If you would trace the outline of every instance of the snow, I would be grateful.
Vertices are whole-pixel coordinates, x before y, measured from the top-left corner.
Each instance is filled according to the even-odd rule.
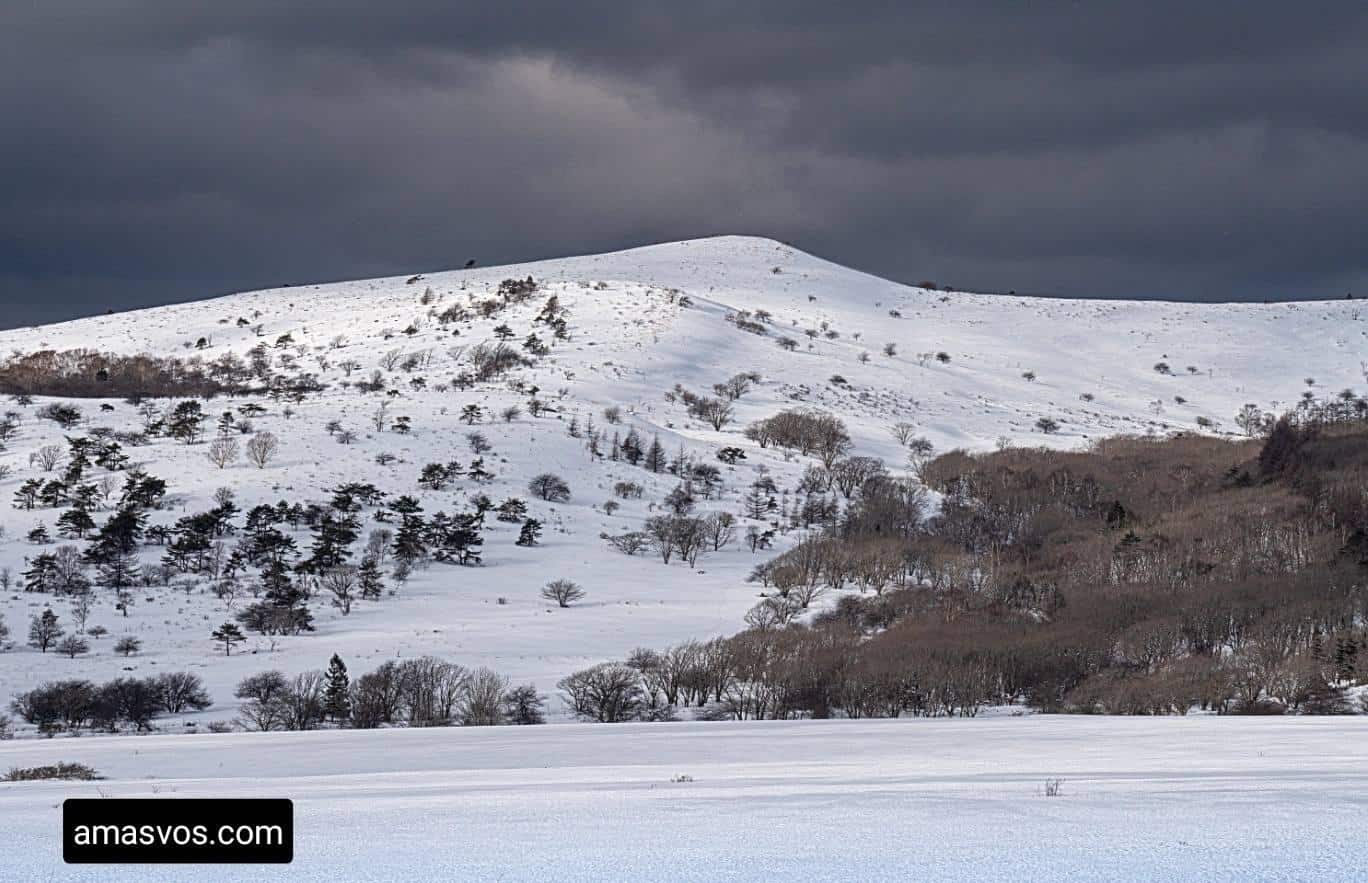
[[[234,717],[233,685],[248,673],[324,667],[339,652],[354,674],[387,660],[431,653],[468,666],[486,665],[551,694],[558,679],[583,666],[652,646],[737,632],[756,588],[743,581],[761,557],[735,546],[700,559],[696,568],[613,552],[598,536],[635,529],[676,481],[623,463],[591,462],[581,441],[565,432],[571,415],[623,433],[631,426],[710,461],[724,444],[744,448],[748,459],[725,471],[726,493],[701,509],[740,510],[740,497],[762,469],[790,489],[807,465],[806,459],[760,448],[740,435],[747,422],[799,404],[836,412],[849,426],[857,451],[904,470],[903,454],[887,429],[909,420],[940,449],[1016,444],[1084,445],[1101,435],[1195,429],[1199,415],[1232,432],[1234,413],[1247,401],[1269,409],[1290,405],[1314,378],[1314,392],[1362,386],[1368,324],[1359,301],[1261,305],[1045,300],[916,289],[852,271],[770,240],[730,236],[512,266],[277,289],[0,333],[0,352],[87,348],[211,359],[289,334],[304,349],[298,363],[330,388],[295,406],[292,418],[264,397],[269,413],[252,421],[282,439],[281,456],[263,471],[243,462],[214,469],[204,450],[165,439],[127,450],[171,485],[173,503],[153,520],[169,523],[208,506],[220,486],[232,487],[244,511],[257,503],[326,499],[325,489],[347,480],[372,481],[391,494],[421,494],[427,512],[460,510],[473,492],[498,500],[516,494],[547,525],[543,546],[516,548],[517,527],[489,521],[482,567],[434,565],[378,603],[357,602],[350,616],[314,602],[318,632],[273,640],[255,636],[226,660],[208,638],[233,613],[200,583],[138,592],[127,618],[114,611],[107,589],[88,624],[108,627],[88,657],[56,658],[22,646],[28,619],[49,603],[71,628],[67,603],[13,589],[0,599],[17,647],[0,655],[0,698],[55,677],[95,678],[185,669],[201,674],[218,705],[195,717],[201,722]],[[467,426],[457,416],[472,401],[489,412],[527,399],[502,383],[438,391],[460,369],[460,349],[490,338],[494,325],[508,323],[520,339],[533,329],[531,319],[553,292],[569,308],[571,339],[519,375],[561,410],[538,419]],[[65,433],[25,408],[20,432],[0,462],[15,467],[0,481],[0,565],[18,574],[37,549],[23,537],[40,520],[53,527],[56,510],[20,511],[9,504],[17,485],[41,473],[26,458]],[[378,398],[343,388],[340,362],[354,358],[366,376],[389,349],[432,352],[426,390],[411,389],[403,371],[386,372],[400,391],[390,416],[410,415],[412,436],[377,431],[369,423]],[[501,279],[534,275],[543,294],[490,319],[462,324],[459,337],[429,319],[419,297],[430,287],[437,309],[491,295]],[[763,381],[737,403],[737,421],[717,433],[662,396],[677,383],[702,394],[733,374],[756,371]],[[422,493],[415,483],[422,465],[454,458],[469,464],[465,433],[477,428],[490,438],[494,482]],[[130,429],[140,424],[133,408],[120,400],[79,402],[93,426]],[[574,497],[563,505],[530,500],[524,486],[531,474],[551,470],[567,477]],[[574,579],[589,597],[569,609],[550,608],[538,597],[551,578]],[[610,517],[602,508],[617,480],[636,480],[647,488]],[[766,337],[742,332],[726,319],[737,311],[769,311]],[[144,652],[126,659],[111,652],[114,641],[126,633],[143,639]],[[359,435],[355,445],[338,445],[323,428],[334,419]],[[627,414],[623,427],[606,427],[603,407],[619,404]],[[1061,432],[1044,436],[1033,427],[1041,416],[1061,421]],[[208,402],[209,415],[245,402],[228,398]],[[775,342],[782,334],[801,342],[795,353]],[[384,450],[400,460],[384,467],[374,463]]]
[[[1351,878],[1362,862],[1362,824],[1368,809],[1368,720],[1361,718],[1113,718],[1038,716],[1011,718],[598,725],[89,738],[0,742],[0,769],[66,760],[88,763],[109,777],[102,782],[0,784],[0,879],[147,880],[149,867],[61,865],[60,804],[67,797],[289,797],[295,801],[295,860],[290,866],[220,866],[213,877],[225,880],[385,880],[389,879],[642,880],[860,879],[865,880],[1295,880]],[[203,867],[158,866],[151,875],[159,880],[201,880]],[[1061,795],[1045,797],[1044,783],[1062,778]]]

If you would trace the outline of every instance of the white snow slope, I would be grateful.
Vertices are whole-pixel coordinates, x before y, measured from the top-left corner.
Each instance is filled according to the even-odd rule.
[[[1227,880],[1232,881],[1353,879],[1362,865],[1363,822],[1368,816],[1368,720],[1361,718],[1035,718],[588,725],[102,738],[0,743],[0,768],[65,760],[89,763],[111,777],[104,782],[0,784],[0,880],[205,880],[204,866],[63,866],[60,842],[61,801],[68,797],[290,797],[295,805],[294,863],[287,866],[217,866],[215,880],[967,880]],[[1045,781],[1063,778],[1060,796],[1044,797]]]
[[[1193,429],[1203,416],[1234,432],[1232,416],[1247,401],[1272,410],[1290,404],[1309,386],[1324,395],[1364,382],[1368,319],[1358,301],[1267,305],[1045,300],[923,290],[858,273],[762,238],[724,237],[522,265],[279,289],[0,333],[0,353],[73,348],[214,358],[266,343],[330,385],[287,413],[268,399],[255,427],[281,437],[282,454],[262,471],[242,461],[220,471],[206,460],[205,446],[159,439],[128,454],[171,483],[171,504],[153,517],[162,523],[209,508],[215,488],[232,487],[244,511],[259,502],[326,500],[325,489],[345,480],[370,480],[391,493],[421,493],[426,511],[458,511],[472,493],[523,497],[548,527],[541,547],[515,547],[517,527],[490,521],[482,567],[430,566],[378,603],[358,603],[348,617],[315,601],[316,633],[272,640],[255,637],[225,660],[208,635],[233,612],[201,582],[138,591],[127,617],[117,614],[105,589],[88,625],[110,629],[87,656],[67,660],[23,646],[29,619],[47,603],[72,627],[66,602],[12,588],[0,597],[14,646],[0,654],[0,699],[47,679],[189,669],[202,675],[217,703],[199,721],[233,717],[232,687],[242,676],[271,667],[293,673],[324,666],[336,651],[355,675],[387,660],[431,653],[469,666],[484,665],[547,692],[574,669],[645,647],[736,632],[756,593],[743,578],[759,558],[735,545],[700,559],[696,568],[613,552],[598,536],[636,528],[676,481],[623,463],[590,461],[583,442],[566,433],[571,416],[625,433],[629,425],[712,462],[722,445],[743,447],[748,458],[725,472],[726,492],[700,508],[739,511],[741,495],[762,470],[790,489],[810,461],[745,441],[745,423],[800,404],[835,412],[848,424],[858,452],[904,468],[902,451],[887,430],[895,421],[910,421],[940,449],[989,447],[1005,436],[1020,444],[1080,445],[1103,435]],[[569,308],[570,341],[554,341],[550,355],[517,374],[556,406],[559,413],[469,427],[457,419],[464,404],[479,403],[489,413],[528,399],[501,382],[463,391],[446,388],[469,348],[506,322],[520,341],[535,328],[531,320],[551,293]],[[21,429],[0,457],[13,471],[0,481],[0,567],[19,574],[37,549],[23,538],[37,523],[54,526],[57,510],[22,511],[9,504],[18,484],[42,472],[27,459],[41,445],[63,442],[60,428],[33,415],[41,401],[21,412]],[[369,374],[392,349],[431,356],[424,368],[384,372],[396,395],[389,415],[411,417],[412,435],[375,430],[370,419],[380,397],[344,387],[343,361],[361,365],[351,380]],[[744,370],[763,380],[737,403],[736,421],[718,433],[663,397],[677,383],[699,393]],[[464,437],[474,427],[489,436],[494,481],[477,487],[464,480],[440,493],[420,492],[415,480],[425,462],[472,459]],[[431,313],[491,296],[501,279],[530,275],[542,284],[541,294],[492,318],[441,328]],[[81,399],[86,424],[67,434],[141,425],[133,406]],[[525,482],[541,470],[562,473],[572,486],[570,502],[552,505],[529,499]],[[559,576],[582,584],[589,597],[568,609],[551,608],[538,596],[542,585]],[[609,516],[602,507],[622,479],[643,483],[646,494]],[[769,312],[764,336],[740,331],[727,318],[740,310]],[[143,639],[143,653],[124,659],[111,647],[125,633]],[[339,445],[324,428],[332,420],[358,435],[355,445]],[[600,415],[609,404],[624,408],[624,425],[610,428]],[[1043,415],[1060,421],[1060,433],[1043,436],[1033,425]],[[205,406],[211,416],[246,401],[220,398]],[[795,352],[775,345],[786,334],[800,342]],[[381,450],[398,455],[394,464],[376,465]],[[287,333],[293,345],[273,347]]]

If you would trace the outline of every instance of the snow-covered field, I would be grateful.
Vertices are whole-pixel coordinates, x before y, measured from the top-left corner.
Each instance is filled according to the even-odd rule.
[[[212,878],[227,880],[1100,880],[1320,880],[1360,878],[1368,798],[1368,720],[1361,718],[1113,718],[1038,717],[1012,718],[596,725],[100,738],[0,743],[0,768],[65,760],[86,762],[110,777],[102,782],[0,784],[0,878],[7,880],[204,880],[203,867],[63,866],[61,861],[60,804],[66,797],[289,797],[295,801],[295,859],[291,866],[216,867]],[[1048,779],[1063,779],[1060,796],[1043,795]]]
[[[737,512],[748,484],[764,471],[791,489],[810,460],[748,442],[740,433],[747,422],[799,404],[826,409],[847,422],[857,454],[882,457],[897,471],[907,467],[889,426],[907,420],[939,450],[1010,443],[1078,446],[1103,435],[1195,428],[1200,416],[1234,432],[1233,415],[1246,401],[1277,410],[1309,389],[1321,395],[1364,384],[1368,317],[1358,301],[1264,305],[1042,300],[905,287],[835,265],[766,239],[724,237],[514,266],[288,288],[0,333],[0,353],[77,348],[213,359],[264,344],[329,385],[291,409],[255,396],[269,411],[252,422],[282,439],[281,455],[264,470],[240,461],[221,471],[206,460],[206,446],[161,439],[127,453],[171,484],[171,505],[152,516],[160,524],[208,508],[216,488],[231,487],[244,511],[259,502],[326,500],[326,489],[348,480],[372,481],[391,494],[421,494],[426,512],[460,510],[473,493],[523,497],[548,529],[539,548],[515,547],[517,527],[490,521],[481,568],[433,564],[377,603],[359,602],[348,616],[315,601],[316,633],[272,640],[255,636],[225,660],[208,635],[235,612],[202,582],[136,591],[129,615],[120,616],[103,588],[89,624],[109,629],[84,658],[60,658],[23,646],[28,620],[54,599],[11,588],[0,604],[18,645],[0,655],[0,698],[48,679],[187,669],[201,674],[217,704],[201,720],[231,719],[235,682],[266,667],[293,673],[322,667],[339,652],[355,675],[388,660],[432,653],[469,666],[484,665],[553,694],[556,681],[577,668],[648,646],[735,632],[757,592],[742,579],[760,558],[734,544],[689,566],[614,552],[598,536],[638,528],[677,480],[619,462],[590,460],[583,440],[567,434],[570,419],[626,434],[628,427],[713,463],[721,446],[742,447],[748,458],[723,470],[725,492],[699,507]],[[34,415],[42,400],[21,412],[20,430],[0,457],[14,471],[0,482],[0,565],[18,575],[38,549],[24,537],[38,522],[53,528],[57,510],[20,511],[9,503],[21,482],[42,474],[27,458],[41,446],[103,426],[125,431],[141,424],[132,405],[80,400],[87,421],[68,433]],[[467,426],[458,416],[472,402],[491,414],[529,398],[500,382],[465,390],[445,388],[471,345],[487,340],[500,322],[512,327],[515,344],[535,329],[552,345],[550,355],[516,374],[559,410],[554,414]],[[736,403],[736,421],[717,432],[663,397],[676,383],[701,394],[735,374],[751,370],[762,380]],[[376,369],[391,349],[429,360],[415,371],[385,370],[393,396],[388,417],[410,416],[412,434],[377,431],[370,421],[381,397],[345,388],[343,362],[356,362],[354,381]],[[424,463],[473,459],[464,436],[481,430],[494,448],[485,461],[497,477],[482,486],[463,480],[442,492],[421,492],[415,482]],[[530,275],[542,285],[538,297],[488,318],[441,328],[431,313],[491,296],[501,279]],[[573,491],[567,504],[530,500],[526,480],[542,470],[563,474]],[[551,293],[569,309],[569,341],[555,341],[531,320]],[[538,591],[557,576],[580,582],[589,597],[568,609],[549,607]],[[644,484],[645,496],[606,513],[614,481]],[[746,333],[727,318],[766,310],[765,335]],[[123,634],[142,639],[142,653],[124,659],[111,649]],[[205,406],[211,418],[248,400],[219,398]],[[333,420],[358,438],[340,445],[325,428]],[[611,404],[624,409],[623,425],[608,426],[601,414]],[[1047,436],[1034,428],[1041,416],[1059,420],[1060,432]],[[775,345],[783,335],[799,342],[794,352]],[[381,451],[397,455],[388,466],[374,462]],[[71,629],[66,601],[53,607]]]

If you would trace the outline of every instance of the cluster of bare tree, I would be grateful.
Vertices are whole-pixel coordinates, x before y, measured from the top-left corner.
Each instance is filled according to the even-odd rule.
[[[61,731],[76,732],[86,727],[114,732],[122,723],[140,730],[150,729],[152,720],[162,714],[174,714],[207,708],[211,703],[199,676],[186,672],[172,672],[146,678],[118,678],[100,685],[80,678],[50,682],[16,696],[11,704],[11,709],[23,719],[46,733]]]
[[[0,393],[14,395],[112,398],[169,397],[211,397],[226,390],[226,385],[214,377],[210,366],[197,357],[189,359],[161,358],[145,354],[126,356],[86,349],[50,350],[14,355],[0,363]]]
[[[835,416],[811,410],[791,409],[752,423],[745,430],[746,437],[765,447],[773,446],[797,450],[804,455],[815,455],[828,468],[849,451],[851,444],[849,435],[843,423]]]
[[[1343,420],[1315,422],[1294,417],[1274,422],[1261,437],[1237,442],[1196,436],[1109,439],[1084,452],[1010,449],[980,456],[953,451],[926,464],[925,479],[944,496],[937,515],[926,519],[921,489],[860,463],[863,481],[837,518],[753,571],[764,598],[747,616],[747,631],[717,644],[724,659],[706,713],[744,717],[927,715],[971,715],[990,703],[1026,703],[1041,710],[1119,713],[1184,713],[1193,708],[1246,713],[1348,711],[1347,689],[1368,677],[1360,652],[1368,636],[1368,424]],[[799,615],[819,591],[846,590],[833,606],[804,623]],[[572,691],[575,681],[562,685],[583,717],[596,717]],[[653,708],[643,673],[636,683],[642,708]]]
[[[694,566],[701,555],[708,551],[718,551],[735,540],[737,519],[728,512],[710,512],[702,515],[676,514],[655,516],[647,519],[641,531],[632,531],[619,535],[603,535],[604,539],[617,550],[629,555],[654,551],[666,565],[676,558]]]
[[[477,726],[544,723],[544,699],[529,685],[511,688],[508,679],[487,668],[471,669],[433,657],[421,657],[400,662],[389,661],[352,681],[340,659],[334,656],[328,671],[305,672],[289,679],[279,671],[266,671],[242,680],[235,694],[244,701],[240,714],[242,725],[254,730],[309,730],[330,722],[338,726],[365,729],[387,726]]]

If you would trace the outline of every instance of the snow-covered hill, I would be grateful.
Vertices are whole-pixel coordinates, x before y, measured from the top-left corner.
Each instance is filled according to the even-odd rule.
[[[1078,446],[1105,435],[1198,429],[1199,420],[1233,433],[1235,412],[1248,401],[1278,411],[1310,390],[1321,396],[1364,384],[1368,318],[1358,301],[1262,305],[1046,300],[907,287],[838,266],[767,239],[724,237],[520,265],[278,289],[0,333],[0,353],[79,349],[213,359],[266,345],[270,359],[316,375],[327,388],[288,406],[262,395],[207,401],[209,416],[253,401],[267,408],[252,424],[279,437],[281,454],[263,470],[241,460],[221,470],[206,459],[206,446],[158,438],[127,453],[171,485],[170,505],[153,516],[162,525],[209,507],[216,488],[230,487],[243,511],[260,502],[327,500],[326,489],[347,481],[370,481],[392,494],[420,494],[426,510],[459,511],[473,494],[522,497],[547,528],[541,546],[516,547],[517,526],[490,521],[481,568],[433,564],[377,603],[359,602],[348,615],[315,603],[316,633],[251,640],[225,659],[208,637],[233,611],[200,580],[138,591],[125,618],[102,591],[89,623],[109,629],[86,656],[69,659],[22,646],[28,620],[49,603],[70,627],[67,603],[10,587],[0,604],[18,645],[0,656],[0,698],[49,678],[188,669],[201,674],[219,704],[202,718],[230,718],[233,683],[266,667],[293,672],[324,666],[335,651],[358,673],[387,660],[429,654],[494,669],[546,691],[571,670],[645,646],[735,632],[756,594],[743,578],[760,558],[736,544],[689,565],[614,552],[599,536],[637,528],[678,480],[620,462],[593,459],[569,424],[625,434],[630,428],[714,463],[720,447],[742,447],[747,458],[723,469],[723,495],[699,506],[738,513],[745,489],[762,472],[790,490],[810,461],[745,440],[741,430],[751,421],[800,404],[834,413],[847,423],[856,451],[905,470],[904,450],[889,429],[908,421],[939,450],[1009,443]],[[57,510],[13,508],[9,502],[23,481],[42,474],[30,453],[99,427],[133,430],[143,423],[132,404],[83,399],[84,424],[67,432],[34,414],[46,401],[17,407],[21,425],[0,458],[12,471],[0,481],[0,564],[17,576],[40,548],[24,538],[37,523],[53,528]],[[475,346],[507,324],[515,345],[535,330],[550,353],[511,376],[465,389],[451,385]],[[718,432],[664,395],[678,384],[700,394],[741,371],[761,378],[735,405],[735,419]],[[424,463],[473,459],[465,435],[475,429],[489,438],[492,481],[421,492],[416,482]],[[532,276],[537,296],[479,319],[478,302],[492,298],[501,280]],[[551,504],[529,498],[526,481],[537,472],[557,472],[571,485],[570,501]],[[566,610],[549,606],[538,594],[547,581],[561,576],[582,584],[589,596]],[[568,340],[555,340],[534,318],[553,294],[568,311]],[[606,511],[618,481],[638,481],[646,493]],[[143,640],[143,652],[127,658],[112,653],[113,640],[127,633]],[[379,368],[392,395],[363,393],[353,385]],[[525,410],[532,388],[556,410],[534,418]],[[455,304],[476,318],[442,324],[436,317]],[[475,427],[459,419],[466,405],[478,403],[486,417]],[[383,431],[372,422],[381,400],[390,402]],[[513,404],[524,408],[510,423],[495,416]],[[391,431],[399,416],[411,418],[411,434]],[[603,419],[610,405],[624,412],[620,426]],[[1036,428],[1041,417],[1059,423],[1052,435]],[[334,422],[357,440],[340,445]]]

